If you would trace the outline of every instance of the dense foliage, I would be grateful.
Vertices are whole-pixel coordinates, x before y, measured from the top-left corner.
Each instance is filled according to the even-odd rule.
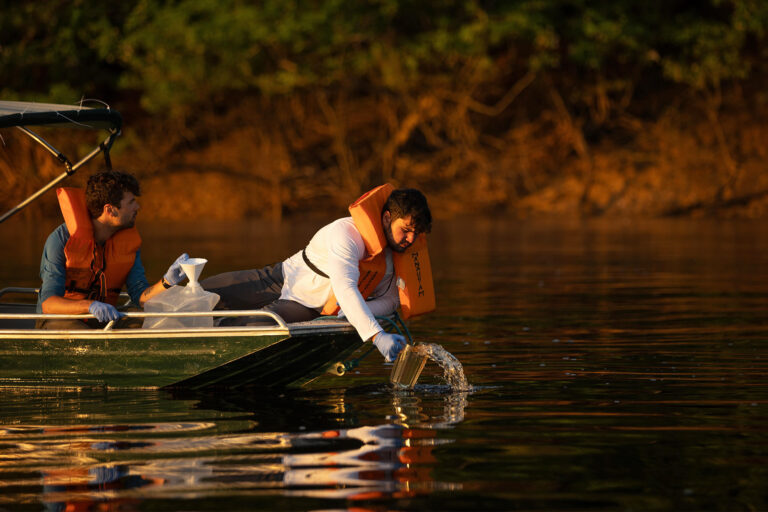
[[[257,3],[238,0],[197,0],[117,2],[48,0],[36,2],[8,2],[0,19],[0,72],[3,97],[36,97],[72,102],[83,95],[101,97],[119,90],[138,92],[144,106],[153,111],[180,108],[246,93],[283,94],[309,87],[372,87],[398,91],[441,79],[448,80],[470,59],[485,77],[545,70],[573,75],[587,84],[599,81],[608,93],[627,90],[646,72],[697,88],[718,87],[726,80],[747,78],[767,61],[768,3],[757,0],[672,0],[664,2],[563,0],[527,0],[516,2],[466,0],[349,2],[342,0],[265,0]]]
[[[209,137],[214,121],[206,121],[207,128],[196,127],[189,119],[247,108],[251,119],[259,118],[256,137],[269,138],[291,155],[284,177],[300,174],[299,169],[311,159],[323,170],[336,166],[351,192],[368,182],[397,176],[398,156],[406,146],[432,152],[442,168],[489,169],[489,150],[499,156],[512,141],[525,137],[541,140],[541,129],[562,134],[556,144],[586,162],[582,178],[589,189],[594,165],[589,147],[609,131],[657,117],[672,95],[679,101],[700,100],[714,128],[714,142],[728,171],[719,181],[718,198],[738,179],[739,171],[719,118],[723,90],[768,76],[768,2],[761,0],[668,0],[664,2],[564,0],[374,0],[356,3],[343,0],[142,0],[123,2],[44,0],[24,3],[5,0],[0,19],[0,91],[1,98],[73,103],[84,97],[102,99],[124,111],[140,112],[183,126],[185,141]],[[517,198],[543,185],[519,174],[505,178]],[[374,123],[349,121],[370,112],[387,128],[383,131]],[[298,154],[314,145],[332,147],[331,153]],[[560,171],[561,161],[550,168],[537,164],[543,177]],[[450,169],[434,179],[460,178],[462,172]],[[376,172],[374,179],[352,179],[351,174]],[[527,136],[509,129],[528,123]],[[460,156],[448,148],[464,148]]]

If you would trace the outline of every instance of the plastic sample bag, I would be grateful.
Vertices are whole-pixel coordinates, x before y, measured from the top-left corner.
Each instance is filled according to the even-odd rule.
[[[219,300],[219,295],[204,290],[198,282],[198,278],[207,260],[202,258],[190,258],[180,265],[189,279],[189,283],[185,286],[174,286],[168,289],[145,302],[144,308],[145,312],[203,312],[212,311]],[[196,327],[213,327],[213,316],[201,316],[199,317],[179,317],[175,318],[163,317],[145,318],[143,328],[148,329],[172,329]]]

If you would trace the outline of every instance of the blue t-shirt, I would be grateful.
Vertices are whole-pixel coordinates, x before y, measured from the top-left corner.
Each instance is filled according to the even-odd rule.
[[[40,276],[42,280],[37,305],[37,312],[42,314],[42,303],[51,296],[65,296],[66,260],[64,253],[65,246],[70,237],[66,224],[62,224],[49,235],[45,244],[40,265]],[[126,287],[131,299],[135,304],[139,304],[139,299],[143,291],[149,287],[144,268],[140,258],[140,250],[137,250],[134,263],[126,278]]]

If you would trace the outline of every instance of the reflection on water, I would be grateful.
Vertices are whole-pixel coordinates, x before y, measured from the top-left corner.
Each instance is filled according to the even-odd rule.
[[[402,498],[413,494],[416,490],[425,491],[461,487],[433,481],[430,475],[432,465],[437,461],[431,452],[435,444],[434,431],[408,428],[393,423],[376,426],[342,430],[331,430],[299,437],[296,441],[309,444],[318,439],[360,442],[359,447],[338,452],[320,453],[307,453],[284,456],[281,461],[285,468],[282,484],[288,487],[289,495],[329,498],[343,498],[357,500],[387,497]]]
[[[435,428],[446,428],[463,418],[464,399],[449,405],[451,394],[446,395],[445,417],[430,417],[415,395],[391,395],[391,423],[345,428],[343,418],[355,414],[343,388],[317,402],[317,396],[298,394],[262,400],[250,396],[220,400],[214,395],[175,397],[163,392],[88,392],[34,393],[36,400],[58,400],[72,408],[61,417],[87,418],[99,412],[89,410],[97,396],[114,407],[134,412],[136,420],[147,419],[140,406],[152,403],[157,410],[173,409],[169,416],[186,415],[185,421],[167,422],[165,413],[151,414],[152,422],[99,425],[35,425],[24,423],[27,418],[17,418],[21,423],[0,428],[0,487],[15,490],[0,497],[0,505],[39,498],[50,510],[90,510],[93,505],[107,502],[114,506],[167,497],[191,499],[226,494],[278,493],[283,496],[349,500],[398,499],[429,491],[460,489],[460,484],[435,481],[431,474],[436,458],[432,453],[433,447],[452,442],[450,438],[437,438]],[[339,427],[314,430],[294,425],[293,431],[261,430],[262,414],[282,409],[290,418],[283,421],[306,420],[313,416],[316,423],[340,423]],[[16,393],[14,401],[32,398],[28,393]],[[385,385],[375,392],[389,393]],[[79,405],[73,394],[83,399]]]
[[[463,389],[455,389],[450,387],[429,385],[417,385],[414,391],[397,390],[393,391],[392,403],[397,415],[392,419],[394,423],[406,426],[419,426],[423,428],[438,429],[450,428],[461,422],[464,418],[470,392]],[[443,403],[442,415],[437,416],[430,416],[422,414],[423,407],[421,397],[424,394],[441,396]]]
[[[519,222],[500,219],[471,219],[459,222],[436,222],[430,241],[439,310],[408,322],[414,338],[440,345],[460,360],[473,391],[459,392],[445,382],[440,366],[427,363],[413,391],[396,391],[387,382],[391,367],[374,355],[343,377],[324,377],[309,389],[293,393],[273,392],[189,394],[154,391],[61,391],[3,390],[0,394],[0,510],[218,510],[687,510],[767,510],[768,463],[768,237],[763,224],[742,222],[672,221]],[[147,274],[158,277],[181,251],[208,258],[207,273],[271,263],[301,248],[317,226],[306,223],[273,228],[251,223],[245,225],[142,228]],[[0,244],[2,286],[35,283],[40,254],[18,232]]]

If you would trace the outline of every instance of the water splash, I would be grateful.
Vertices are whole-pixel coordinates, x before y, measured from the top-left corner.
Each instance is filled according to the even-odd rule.
[[[425,355],[431,360],[438,364],[443,369],[443,378],[452,389],[458,391],[472,391],[472,387],[468,382],[465,376],[462,365],[458,359],[440,345],[428,343],[420,343],[413,348],[418,354]]]

